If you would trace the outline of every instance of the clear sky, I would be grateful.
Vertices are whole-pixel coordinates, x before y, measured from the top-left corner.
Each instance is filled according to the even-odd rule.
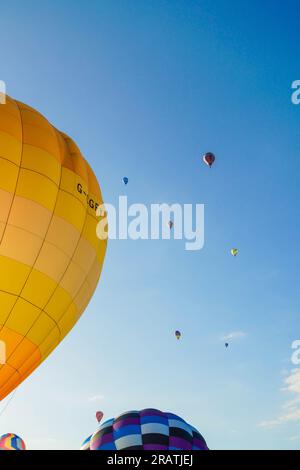
[[[100,283],[85,314],[60,346],[19,389],[0,417],[0,433],[13,432],[21,435],[31,449],[79,448],[82,441],[96,428],[95,411],[102,409],[107,419],[126,410],[153,407],[178,413],[202,432],[211,449],[297,449],[300,445],[300,378],[291,361],[291,342],[300,338],[299,318],[300,298],[299,284],[300,174],[299,141],[300,107],[291,104],[291,82],[299,78],[299,1],[243,0],[154,0],[146,2],[135,0],[74,0],[14,1],[1,3],[0,22],[1,59],[0,78],[6,82],[9,95],[36,108],[56,126],[74,138],[96,173],[106,202],[115,202],[120,194],[127,194],[130,202],[205,203],[205,244],[202,251],[186,252],[182,241],[110,241]],[[201,156],[207,150],[213,151],[218,159],[211,170],[202,163]],[[222,336],[240,331],[226,350]],[[233,245],[241,251],[236,259],[229,255]],[[173,334],[176,329],[182,330],[182,340],[177,342]],[[131,180],[125,190],[121,180],[124,174]]]

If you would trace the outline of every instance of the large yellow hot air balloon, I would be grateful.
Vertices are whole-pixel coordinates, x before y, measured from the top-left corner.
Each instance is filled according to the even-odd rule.
[[[0,399],[2,399],[24,380],[55,348],[75,324],[85,309],[98,283],[106,249],[106,241],[100,241],[96,235],[96,209],[102,202],[101,192],[95,175],[75,144],[70,138],[53,127],[39,112],[24,104],[7,97],[6,104],[0,104],[0,341],[6,345],[6,363],[0,366]]]

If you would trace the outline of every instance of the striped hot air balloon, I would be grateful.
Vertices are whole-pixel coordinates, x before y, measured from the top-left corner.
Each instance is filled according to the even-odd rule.
[[[17,435],[12,433],[8,433],[3,435],[0,437],[0,450],[26,450],[26,447],[24,441]]]

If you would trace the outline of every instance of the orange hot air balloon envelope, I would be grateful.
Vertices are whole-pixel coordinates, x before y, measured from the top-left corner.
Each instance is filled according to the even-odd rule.
[[[14,389],[53,351],[75,324],[87,306],[98,283],[106,250],[106,241],[98,239],[96,235],[97,218],[96,211],[98,205],[103,203],[99,185],[93,172],[76,145],[70,138],[53,127],[39,112],[24,104],[7,97],[6,104],[0,104],[0,341],[6,350],[6,362],[0,366],[0,400]]]

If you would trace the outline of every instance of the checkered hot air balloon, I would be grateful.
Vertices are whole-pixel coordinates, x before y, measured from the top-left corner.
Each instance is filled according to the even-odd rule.
[[[139,411],[129,411],[120,415],[101,424],[90,440],[90,450],[208,450],[205,440],[198,430],[173,413],[160,411],[156,409],[146,409]]]
[[[26,450],[26,447],[24,441],[17,435],[12,433],[8,433],[3,435],[0,437],[0,450]]]

